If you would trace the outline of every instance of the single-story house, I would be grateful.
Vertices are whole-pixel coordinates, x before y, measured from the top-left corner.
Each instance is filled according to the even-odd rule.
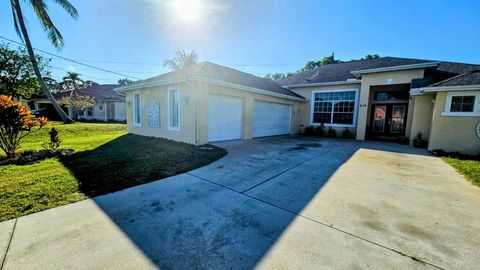
[[[65,108],[66,113],[68,111],[69,116],[76,119],[107,121],[126,121],[126,113],[125,96],[113,90],[120,85],[112,84],[97,84],[86,88],[56,93],[53,95],[57,101],[64,97],[69,96],[73,94],[93,97],[95,101],[95,106],[84,110],[77,110],[70,108]],[[55,118],[56,116],[53,107],[48,99],[44,97],[31,99],[32,109],[40,111],[44,110],[46,115]]]
[[[402,138],[411,143],[420,132],[428,143],[428,150],[456,151],[468,154],[480,154],[480,65],[390,57],[382,57],[374,59],[359,60],[327,65],[292,76],[276,82],[216,64],[205,62],[128,85],[115,88],[119,92],[126,95],[127,106],[126,110],[128,131],[136,134],[160,137],[195,144],[202,144],[214,141],[237,139],[249,139],[257,137],[301,133],[306,127],[323,125],[327,128],[334,128],[339,135],[348,128],[358,140],[384,140]]]

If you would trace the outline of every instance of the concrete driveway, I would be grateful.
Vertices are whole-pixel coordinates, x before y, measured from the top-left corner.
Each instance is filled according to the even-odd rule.
[[[294,136],[218,143],[229,150],[229,155],[207,166],[188,173],[103,196],[0,223],[0,259],[6,254],[2,269],[252,269],[478,269],[480,260],[480,189],[471,185],[450,167],[425,151],[394,144],[345,140],[311,139]]]

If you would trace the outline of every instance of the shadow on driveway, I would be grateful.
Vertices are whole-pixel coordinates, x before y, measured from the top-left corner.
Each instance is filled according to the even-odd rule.
[[[354,237],[345,238],[343,233],[330,230],[324,226],[316,226],[310,233],[300,232],[285,233],[301,211],[322,188],[336,171],[357,151],[358,147],[349,147],[354,141],[344,140],[322,140],[300,137],[282,137],[246,141],[234,141],[217,144],[228,149],[230,155],[207,166],[179,176],[109,195],[95,198],[95,202],[108,216],[148,257],[154,264],[163,269],[249,269],[260,265],[274,245],[285,235],[294,234],[293,240],[287,246],[305,245],[317,251],[319,242],[324,242],[324,251],[305,261],[305,267],[314,267],[325,261],[343,268],[358,267],[363,268],[368,264],[386,268],[393,267],[397,259],[383,260],[385,253],[392,253],[364,243]],[[322,235],[318,240],[308,244],[308,238],[298,243],[297,239],[309,234]],[[361,253],[353,254],[348,251],[359,247],[371,255],[367,261]],[[307,229],[313,221],[301,221]],[[288,256],[299,257],[293,249]],[[399,149],[396,144],[391,149]]]
[[[229,151],[228,155],[204,167],[165,179],[39,213],[19,219],[7,258],[5,270],[26,266],[32,269],[98,268],[125,269],[139,268],[184,269],[323,269],[432,269],[434,263],[448,264],[449,257],[439,257],[437,251],[431,251],[428,240],[423,243],[409,234],[389,233],[390,221],[397,222],[384,207],[405,203],[403,196],[421,197],[425,183],[438,167],[429,168],[431,159],[423,160],[420,156],[429,156],[426,151],[393,144],[289,136],[283,137],[217,143]],[[152,171],[159,171],[166,164],[148,160],[160,150],[150,143],[134,146],[134,138],[127,136],[86,153],[74,156],[65,163],[82,182],[83,188],[91,194],[98,194],[98,190],[114,189],[125,172],[132,168],[120,158],[136,147],[144,148],[146,152],[137,152],[134,178],[147,179]],[[428,177],[421,181],[404,171],[399,173],[402,177],[412,177],[413,189],[400,181],[376,181],[377,166],[390,166],[381,176],[388,180],[391,175],[396,175],[398,165],[418,164]],[[414,217],[401,215],[413,213],[415,218],[419,215],[410,204],[408,209],[399,208],[396,215],[409,222],[417,222]],[[372,222],[383,226],[383,233],[363,226],[364,216],[377,214]],[[430,197],[423,201],[413,200],[413,204],[431,208]],[[108,160],[114,164],[103,173],[99,164]],[[382,201],[391,198],[391,204],[386,206],[379,205],[379,197]],[[209,155],[200,155],[199,162],[208,162]],[[175,158],[173,167],[187,161]],[[449,177],[451,168],[447,167],[441,173]],[[453,222],[444,227],[447,232],[451,232]],[[393,152],[408,153],[413,155],[400,154],[400,161]],[[428,256],[408,257],[426,252]],[[100,183],[106,174],[110,178],[104,183]],[[439,216],[425,219],[427,224]],[[461,258],[455,258],[454,263],[466,261]],[[355,175],[357,170],[369,176]],[[448,238],[455,246],[459,242]],[[377,149],[382,151],[367,151],[363,149]],[[419,252],[416,248],[417,244],[423,247]],[[473,209],[469,216],[476,217]],[[449,199],[458,195],[454,191]],[[460,231],[459,236],[469,235]],[[97,176],[92,171],[101,172]],[[434,201],[437,206],[443,203]]]

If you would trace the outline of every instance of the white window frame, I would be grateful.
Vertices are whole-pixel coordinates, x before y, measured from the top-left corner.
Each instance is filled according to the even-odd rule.
[[[445,103],[445,105],[444,112],[441,112],[441,116],[467,116],[465,117],[472,116],[480,116],[480,91],[457,91],[453,92],[447,92]],[[452,97],[456,97],[454,96],[475,96],[474,106],[473,108],[473,112],[452,112],[450,111],[451,107]]]
[[[133,96],[132,100],[133,106],[133,120],[134,126],[139,127],[143,126],[142,125],[142,103],[141,92],[137,91],[135,91],[134,93],[133,91]],[[135,95],[138,95],[139,103],[139,107],[140,121],[138,122],[136,122],[137,119],[136,110],[137,112],[136,108]]]
[[[353,124],[350,125],[346,124],[338,124],[324,123],[324,126],[329,127],[346,127],[355,128],[357,125],[358,105],[359,93],[359,89],[339,89],[335,90],[320,90],[312,91],[311,99],[310,104],[310,125],[313,126],[319,126],[322,124],[320,123],[314,123],[313,121],[314,117],[315,99],[315,94],[318,93],[322,93],[343,92],[349,92],[354,91],[355,93],[354,107],[353,116]],[[334,110],[334,106],[332,106],[332,110]]]
[[[175,131],[179,132],[180,131],[181,121],[181,93],[180,89],[175,88],[173,89],[169,89],[168,92],[168,129],[171,131]],[[178,91],[178,98],[179,96],[178,105],[178,126],[172,126],[172,113],[171,102],[172,94],[174,91]]]

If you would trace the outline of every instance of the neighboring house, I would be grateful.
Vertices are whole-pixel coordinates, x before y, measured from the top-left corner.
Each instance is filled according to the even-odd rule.
[[[73,91],[73,94],[88,96],[94,97],[95,103],[95,107],[78,111],[70,108],[66,108],[70,117],[88,120],[111,121],[126,121],[126,113],[125,98],[126,97],[113,90],[120,85],[106,84],[104,85],[96,85],[83,89],[72,90],[54,94],[57,101],[63,97],[71,95]],[[52,106],[48,99],[44,98],[36,98],[32,99],[34,110],[48,110],[47,114],[51,114]]]
[[[457,151],[468,154],[480,154],[480,86],[479,75],[480,65],[475,65],[404,58],[382,57],[327,65],[275,82],[226,67],[206,62],[115,89],[126,95],[128,132],[142,135],[162,137],[194,144],[202,144],[214,141],[300,133],[307,127],[323,125],[327,128],[335,128],[339,136],[347,128],[355,134],[357,140],[386,140],[404,138],[411,143],[419,132],[428,142],[428,149],[433,150]]]

